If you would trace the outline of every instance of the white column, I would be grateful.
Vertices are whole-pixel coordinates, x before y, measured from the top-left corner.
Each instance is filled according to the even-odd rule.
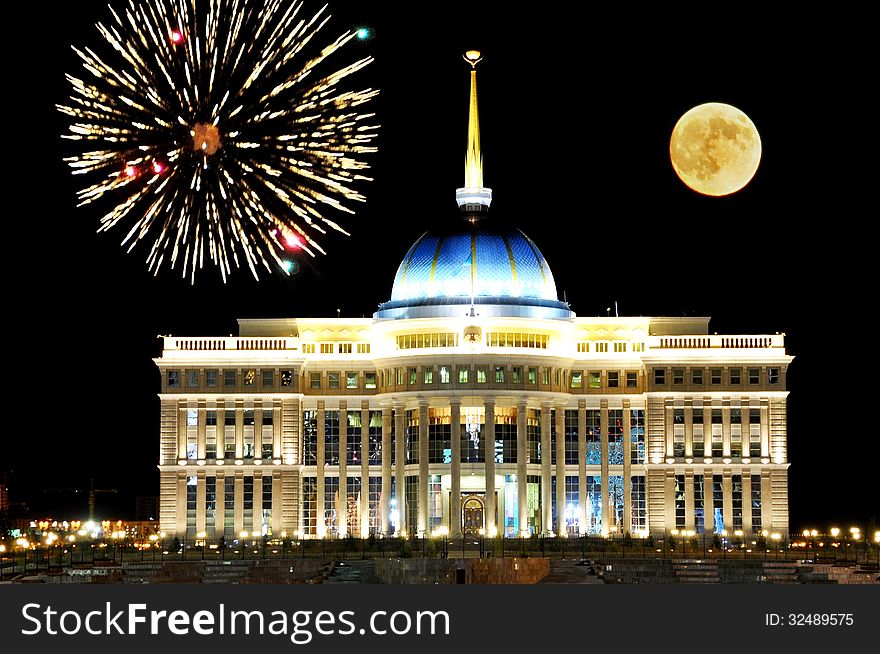
[[[556,532],[557,536],[567,536],[567,531],[565,521],[565,407],[557,404],[556,409],[556,495],[557,516],[556,514]]]
[[[461,536],[461,420],[460,415],[461,401],[455,397],[449,401],[450,408],[451,432],[451,479],[449,517],[449,532],[454,537]]]
[[[405,446],[405,404],[396,404],[394,408],[395,412],[395,467],[396,501],[398,513],[398,526],[399,532],[407,531],[406,512],[405,471],[405,459],[406,455]]]
[[[485,533],[492,538],[497,534],[496,517],[495,472],[495,418],[494,414],[495,404],[494,398],[486,398],[484,402],[485,410],[484,441],[485,461],[484,465],[485,483],[485,507],[486,511],[485,522]]]
[[[527,459],[528,455],[527,438],[527,404],[526,400],[520,400],[517,405],[517,483],[518,505],[518,518],[520,535],[528,536],[527,477]]]
[[[542,522],[540,530],[541,534],[548,535],[552,530],[552,503],[551,494],[552,490],[551,477],[551,440],[550,436],[551,428],[551,404],[543,403],[541,411],[541,467],[542,479],[541,486]]]
[[[392,533],[390,516],[391,506],[390,508],[392,477],[391,461],[392,459],[392,441],[391,437],[392,423],[392,410],[386,406],[382,411],[382,475],[381,500],[382,528],[383,534],[389,537]]]
[[[363,401],[361,411],[361,477],[360,520],[360,534],[361,538],[369,537],[369,434],[370,420],[369,401]]]

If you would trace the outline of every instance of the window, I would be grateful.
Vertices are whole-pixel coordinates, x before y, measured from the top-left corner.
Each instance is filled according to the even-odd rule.
[[[302,346],[302,354],[315,354],[315,343],[303,343]]]
[[[341,354],[351,354],[353,349],[351,343],[338,343],[338,352]]]
[[[262,369],[261,372],[261,385],[264,387],[274,387],[274,370],[270,369]]]
[[[332,354],[334,348],[333,343],[319,343],[319,350],[321,354]]]
[[[542,371],[542,384],[547,385],[551,384],[550,383],[550,369],[548,368],[543,368]]]
[[[607,383],[609,388],[619,388],[619,371],[608,371],[607,376],[608,374]]]
[[[409,385],[415,385],[417,382],[417,368],[409,368],[408,375],[408,381]]]
[[[207,410],[206,415],[205,422],[206,426],[217,426],[217,414],[216,410]]]
[[[274,411],[271,409],[262,409],[262,422],[263,426],[272,426],[274,422]]]
[[[446,384],[450,383],[450,375],[449,366],[439,366],[439,380],[441,384]]]
[[[572,371],[570,378],[570,384],[571,388],[581,388],[583,380],[583,373],[580,371]]]
[[[327,372],[328,386],[331,389],[336,389],[340,388],[340,373],[337,371]]]
[[[654,369],[654,381],[655,385],[665,385],[666,381],[665,369]]]
[[[293,377],[292,370],[282,370],[281,373],[281,387],[289,387],[292,385],[292,381]]]
[[[458,379],[459,383],[468,383],[468,377],[469,369],[465,367],[466,368],[458,368]]]
[[[248,426],[254,426],[255,422],[255,415],[254,410],[248,409],[244,411],[243,425]]]
[[[588,353],[589,351],[589,342],[585,341],[581,341],[577,343],[577,352],[582,353]]]
[[[396,381],[397,385],[403,385],[404,383],[404,370],[403,368],[400,368],[396,369]]]
[[[482,367],[478,367],[476,370],[476,379],[477,383],[486,383],[486,370]]]
[[[672,375],[673,376],[672,383],[678,385],[684,383],[684,369],[680,368],[674,368]]]
[[[741,368],[730,368],[730,385],[737,385],[741,384]]]
[[[749,368],[748,372],[749,378],[749,384],[756,385],[760,383],[760,368]]]
[[[199,383],[199,370],[187,370],[187,387],[192,388],[198,387]]]
[[[779,384],[779,368],[768,368],[768,384]]]
[[[512,369],[512,383],[517,384],[522,383],[522,367],[514,366]]]
[[[397,348],[401,349],[436,348],[445,347],[456,347],[458,344],[458,334],[451,332],[439,332],[435,333],[421,333],[400,335],[396,336]]]
[[[218,383],[218,371],[215,369],[209,369],[205,371],[205,382],[207,387],[213,388],[217,387]]]
[[[731,408],[730,421],[732,425],[738,425],[742,424],[742,413],[740,408]]]
[[[347,371],[346,374],[346,389],[354,389],[358,388],[358,373],[355,371]]]
[[[317,462],[317,412],[307,410],[302,412],[303,420],[303,464],[308,465],[315,465]]]
[[[198,411],[194,409],[189,409],[187,412],[187,426],[198,426]]]
[[[168,387],[180,387],[180,372],[176,370],[168,370]]]
[[[311,372],[310,375],[310,388],[317,389],[321,388],[321,376],[320,372]]]
[[[615,342],[614,345],[614,349],[613,347],[615,353],[623,353],[627,351],[627,344],[624,342]]]
[[[248,369],[243,372],[244,386],[251,386],[255,384],[256,374],[256,370],[252,369]]]
[[[528,367],[528,384],[537,384],[537,368],[533,367]]]
[[[597,342],[595,345],[595,351],[598,353],[607,353],[608,351],[608,343],[606,342]]]
[[[237,371],[233,369],[227,369],[223,371],[224,383],[224,387],[232,387],[236,386],[237,380]]]
[[[626,388],[636,388],[638,384],[638,375],[636,371],[626,371]]]
[[[630,460],[632,464],[645,464],[645,427],[644,410],[638,409],[631,410],[630,431],[631,444],[630,453]]]
[[[434,373],[433,368],[423,368],[423,380],[424,384],[433,384],[433,379]]]
[[[369,354],[371,350],[371,343],[357,343],[357,354]]]
[[[644,352],[644,343],[633,343],[632,350],[634,352]]]
[[[548,338],[547,334],[527,333],[501,332],[487,332],[486,337],[486,344],[490,347],[514,347],[529,348],[546,349],[548,344]]]
[[[377,385],[377,373],[373,372],[365,372],[365,389],[375,389]]]
[[[233,427],[236,425],[236,421],[235,412],[232,410],[226,410],[224,413],[224,426],[229,427]]]
[[[594,389],[600,388],[601,384],[601,375],[600,371],[589,371],[589,388]]]
[[[691,370],[691,383],[695,385],[703,385],[703,369],[699,368],[695,368]]]
[[[505,370],[503,366],[495,366],[495,383],[504,383],[505,379]]]
[[[722,368],[712,368],[710,372],[711,384],[714,385],[720,385],[722,382]]]

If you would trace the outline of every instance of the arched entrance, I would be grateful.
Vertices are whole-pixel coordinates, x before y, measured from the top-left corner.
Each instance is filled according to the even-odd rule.
[[[461,523],[463,532],[468,535],[478,535],[484,528],[484,503],[481,497],[474,495],[467,495],[462,498],[462,505],[461,507],[462,519]]]

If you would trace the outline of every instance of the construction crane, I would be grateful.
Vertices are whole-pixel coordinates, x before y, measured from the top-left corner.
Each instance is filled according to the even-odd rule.
[[[96,494],[100,493],[115,494],[119,491],[115,489],[95,489],[94,479],[90,479],[90,485],[88,503],[88,512],[89,516],[88,518],[90,522],[94,522],[94,517],[96,498]]]

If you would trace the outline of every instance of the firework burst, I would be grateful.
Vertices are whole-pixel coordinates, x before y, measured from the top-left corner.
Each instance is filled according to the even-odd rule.
[[[246,265],[257,279],[259,269],[291,272],[287,251],[324,252],[315,238],[331,229],[346,233],[330,216],[352,212],[351,203],[365,200],[356,187],[368,178],[364,174],[378,128],[362,107],[378,93],[374,90],[347,91],[341,83],[373,61],[370,56],[336,69],[327,60],[359,34],[350,30],[324,46],[317,44],[319,33],[329,19],[326,6],[313,16],[304,15],[303,1],[277,0],[130,0],[123,10],[110,9],[112,19],[98,25],[103,51],[74,48],[88,75],[67,77],[73,89],[69,102],[57,108],[73,120],[66,138],[80,142],[83,151],[65,159],[76,174],[91,178],[78,193],[80,206],[100,201],[113,205],[102,219],[98,232],[122,226],[128,229],[122,243],[129,251],[142,241],[151,243],[146,264],[155,275],[163,265],[181,269],[191,280],[209,261],[219,267],[224,281],[232,269]]]

